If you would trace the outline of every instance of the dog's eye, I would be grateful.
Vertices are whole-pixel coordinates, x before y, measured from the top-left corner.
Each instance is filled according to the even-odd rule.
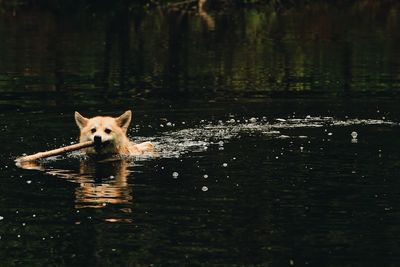
[[[93,133],[97,132],[96,131],[96,128],[92,128],[91,131]]]
[[[106,128],[105,131],[106,134],[110,134],[111,133],[111,129]]]

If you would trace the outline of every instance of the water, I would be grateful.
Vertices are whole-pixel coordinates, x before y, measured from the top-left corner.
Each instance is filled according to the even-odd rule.
[[[399,8],[394,5],[373,5],[364,0],[345,5],[312,4],[279,10],[268,8],[215,10],[210,7],[207,14],[160,9],[144,12],[113,10],[114,16],[99,7],[61,14],[45,6],[38,8],[2,8],[0,15],[0,112],[0,142],[2,146],[0,173],[0,266],[340,266],[397,266],[400,253],[396,238],[399,233],[399,133],[400,113],[398,107],[399,83]],[[87,116],[105,114],[118,116],[128,109],[133,109],[133,121],[128,135],[135,141],[150,140],[156,144],[157,156],[93,162],[75,153],[20,167],[14,166],[14,157],[75,143],[79,132],[72,115],[75,109]]]

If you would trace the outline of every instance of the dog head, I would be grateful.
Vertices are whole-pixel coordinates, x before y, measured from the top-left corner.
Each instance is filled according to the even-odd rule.
[[[132,116],[132,112],[129,110],[118,117],[99,116],[91,118],[87,118],[83,116],[78,112],[75,112],[75,120],[80,130],[80,142],[93,141],[95,146],[87,149],[86,152],[90,154],[118,154],[121,148],[127,141],[126,133],[128,129]]]

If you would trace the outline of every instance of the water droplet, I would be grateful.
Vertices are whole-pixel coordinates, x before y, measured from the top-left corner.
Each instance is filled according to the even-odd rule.
[[[357,139],[358,135],[358,133],[354,131],[351,133],[351,135],[353,139]]]
[[[4,217],[2,216],[0,216],[0,221],[4,219]]]
[[[36,216],[36,214],[34,214],[31,216],[35,218]]]
[[[224,142],[223,141],[219,141],[218,144],[219,146],[223,146],[224,144]]]
[[[207,186],[203,186],[202,189],[203,193],[204,192],[208,191],[208,187]]]
[[[334,133],[330,132],[329,131],[328,136],[332,136],[333,134]]]
[[[114,179],[116,177],[112,175],[109,176],[110,179]]]
[[[209,175],[205,174],[202,176],[206,179],[209,177],[207,176]]]
[[[166,125],[166,126],[171,127],[172,127],[172,123],[170,122],[169,121]]]
[[[222,165],[223,167],[227,167],[229,165],[227,163],[223,163]]]
[[[173,178],[177,178],[179,175],[179,173],[177,172],[173,172],[172,175]]]
[[[253,117],[248,120],[252,123],[253,123],[257,122],[257,119]]]
[[[27,180],[26,182],[27,184],[31,184],[33,182],[31,180]]]

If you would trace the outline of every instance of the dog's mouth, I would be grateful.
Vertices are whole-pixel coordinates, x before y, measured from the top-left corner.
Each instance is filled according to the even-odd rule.
[[[106,147],[112,142],[109,141],[106,141],[102,142],[96,142],[94,143],[94,147],[96,151],[100,151],[104,149]]]

